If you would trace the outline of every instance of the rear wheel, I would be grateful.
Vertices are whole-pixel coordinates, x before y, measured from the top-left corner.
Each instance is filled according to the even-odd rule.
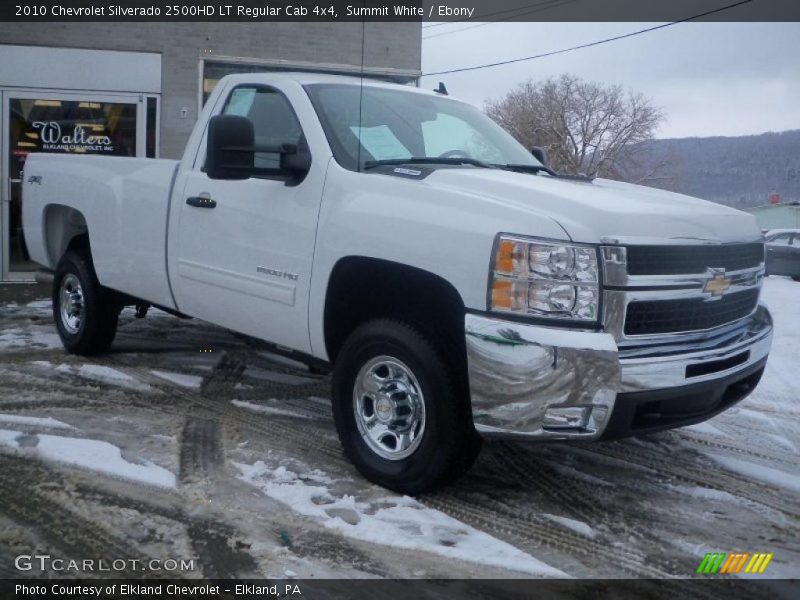
[[[338,434],[347,456],[368,480],[401,493],[417,494],[444,484],[460,476],[474,462],[480,448],[480,440],[472,424],[468,397],[459,393],[448,364],[434,344],[415,328],[400,322],[380,319],[365,323],[352,333],[340,351],[333,374],[333,410]]]
[[[86,355],[98,354],[107,351],[115,337],[120,309],[113,291],[103,288],[98,282],[88,251],[68,251],[59,263],[54,276],[52,301],[54,319],[64,347],[71,353]]]
[[[791,278],[795,281],[800,282],[800,276],[791,276]]]

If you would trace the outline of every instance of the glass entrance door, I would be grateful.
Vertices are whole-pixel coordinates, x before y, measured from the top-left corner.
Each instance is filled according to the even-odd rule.
[[[96,95],[92,94],[6,91],[2,93],[3,118],[0,133],[2,137],[3,158],[2,273],[4,280],[29,280],[36,267],[29,259],[22,228],[22,207],[21,191],[25,161],[30,154],[36,152],[101,155],[106,156],[145,156],[146,145],[144,100],[139,96]]]

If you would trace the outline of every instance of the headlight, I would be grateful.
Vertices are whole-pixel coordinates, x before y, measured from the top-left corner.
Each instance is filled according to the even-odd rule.
[[[558,242],[543,241],[501,234],[496,241],[489,301],[491,310],[548,318],[572,320],[582,322],[594,322],[598,321],[600,300],[597,247]]]

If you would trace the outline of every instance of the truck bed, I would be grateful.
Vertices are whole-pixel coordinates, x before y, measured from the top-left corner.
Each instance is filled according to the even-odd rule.
[[[26,242],[32,260],[51,270],[56,268],[56,257],[61,256],[63,247],[74,234],[88,227],[95,269],[101,285],[130,294],[158,305],[175,308],[167,276],[166,253],[169,202],[172,186],[179,162],[174,160],[76,155],[34,154],[29,156],[25,166],[23,186],[23,225]],[[57,231],[67,232],[58,236]]]

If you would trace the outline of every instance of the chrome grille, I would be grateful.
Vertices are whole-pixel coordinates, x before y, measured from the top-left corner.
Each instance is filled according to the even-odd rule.
[[[729,272],[752,268],[760,265],[764,259],[764,244],[758,243],[688,246],[665,246],[651,245],[631,246],[627,248],[627,269],[629,275],[664,275],[704,273],[708,268],[721,268]]]
[[[703,298],[641,301],[635,301],[628,304],[624,330],[626,335],[639,335],[673,333],[711,329],[744,318],[755,310],[758,301],[759,291],[758,288],[727,295],[719,300],[709,301]]]
[[[602,247],[604,274],[604,321],[606,329],[621,343],[662,343],[684,339],[743,320],[756,311],[764,270],[763,242],[752,241],[735,244],[703,244],[687,245],[644,243],[640,245],[631,240],[614,240],[614,244]]]

